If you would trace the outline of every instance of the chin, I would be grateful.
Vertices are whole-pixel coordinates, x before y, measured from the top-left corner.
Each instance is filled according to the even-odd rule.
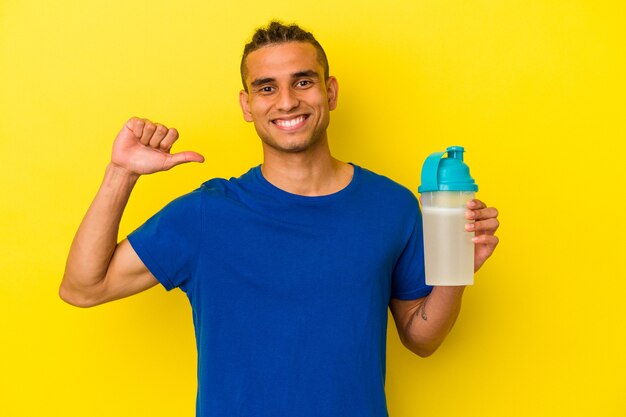
[[[308,139],[299,141],[290,141],[278,142],[273,140],[269,140],[263,139],[263,143],[270,148],[281,153],[294,154],[305,152],[311,150],[315,145],[319,143],[319,140],[312,139]]]
[[[282,145],[273,143],[267,143],[268,146],[277,151],[284,153],[295,154],[304,152],[310,149],[311,145],[307,143],[305,144],[288,144]]]

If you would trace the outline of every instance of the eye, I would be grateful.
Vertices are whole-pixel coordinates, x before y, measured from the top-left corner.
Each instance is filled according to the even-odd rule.
[[[273,86],[269,85],[264,85],[266,86],[261,86],[255,91],[258,93],[263,95],[267,95],[273,93],[275,89]]]
[[[306,88],[312,85],[312,81],[310,80],[300,80],[296,83],[296,87],[305,88]]]

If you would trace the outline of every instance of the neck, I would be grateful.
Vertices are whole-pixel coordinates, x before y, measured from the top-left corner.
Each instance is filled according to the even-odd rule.
[[[302,152],[290,153],[283,152],[264,146],[264,161],[261,170],[265,179],[278,188],[290,193],[306,196],[319,196],[332,194],[344,188],[350,183],[353,173],[353,167],[332,157],[328,145],[310,149]]]

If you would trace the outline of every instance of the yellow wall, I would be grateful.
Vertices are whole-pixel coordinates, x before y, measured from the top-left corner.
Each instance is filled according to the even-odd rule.
[[[332,115],[330,138],[335,156],[379,171],[416,191],[421,163],[427,155],[453,144],[463,144],[482,198],[501,210],[501,245],[466,294],[463,311],[451,336],[433,357],[421,360],[400,345],[394,328],[390,326],[387,391],[391,416],[626,416],[626,349],[623,196],[626,177],[623,170],[626,109],[626,7],[624,1],[425,1],[369,2],[324,0],[306,3],[279,0],[212,2],[197,0],[29,1],[3,0],[0,4],[0,233],[0,416],[193,416],[195,396],[195,349],[190,311],[184,294],[156,288],[128,299],[84,311],[65,304],[56,296],[71,239],[100,182],[115,134],[127,118],[138,114],[180,129],[180,149],[192,149],[206,155],[205,165],[190,165],[140,180],[120,227],[123,237],[175,196],[187,192],[209,177],[238,175],[260,161],[260,147],[252,126],[242,122],[237,102],[240,50],[254,28],[275,16],[312,29],[325,47],[340,85],[339,107]]]

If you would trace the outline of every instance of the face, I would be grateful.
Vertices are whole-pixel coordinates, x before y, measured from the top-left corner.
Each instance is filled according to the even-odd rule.
[[[337,83],[333,76],[325,81],[323,68],[318,61],[315,47],[309,43],[299,42],[289,42],[260,48],[247,56],[245,63],[247,72],[245,81],[249,91],[240,91],[240,102],[245,120],[254,123],[256,131],[263,142],[265,148],[270,147],[273,151],[292,153],[303,152],[327,141],[326,132],[329,122],[329,112],[337,106]]]

